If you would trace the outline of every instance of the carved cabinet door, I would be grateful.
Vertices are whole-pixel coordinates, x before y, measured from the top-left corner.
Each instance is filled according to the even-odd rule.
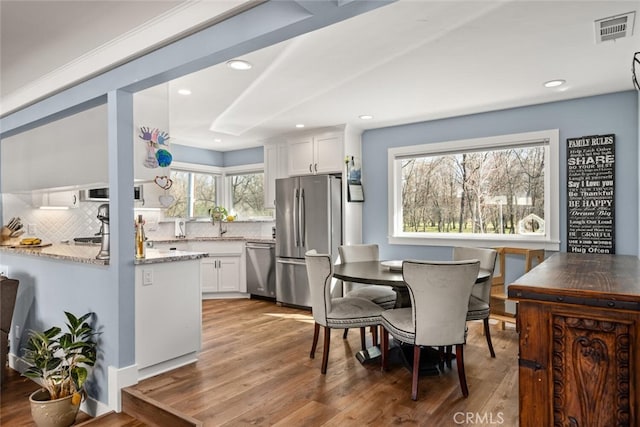
[[[633,360],[635,349],[637,317],[631,312],[613,311],[589,307],[570,307],[563,305],[526,303],[519,306],[520,348],[520,426],[552,425],[565,427],[637,426],[637,416],[631,407],[636,401]]]

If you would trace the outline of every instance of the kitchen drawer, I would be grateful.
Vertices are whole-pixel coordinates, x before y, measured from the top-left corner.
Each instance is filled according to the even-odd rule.
[[[217,255],[240,255],[244,252],[245,241],[237,240],[239,241],[194,241],[188,242],[188,250],[195,252],[204,252]]]

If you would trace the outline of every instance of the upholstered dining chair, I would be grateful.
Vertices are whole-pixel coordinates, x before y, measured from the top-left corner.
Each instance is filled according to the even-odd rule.
[[[311,300],[312,312],[315,324],[313,340],[310,354],[310,358],[314,358],[319,335],[320,326],[324,327],[324,342],[321,373],[326,374],[330,344],[331,329],[360,328],[362,345],[364,351],[364,328],[371,326],[378,326],[380,322],[380,314],[384,309],[368,300],[360,298],[343,297],[331,298],[331,281],[333,274],[333,265],[329,254],[319,254],[314,250],[310,250],[305,255]]]
[[[409,291],[411,307],[393,309],[384,311],[381,315],[382,333],[382,369],[386,370],[388,366],[389,333],[396,340],[413,345],[412,399],[417,401],[421,346],[435,347],[456,346],[456,358],[459,380],[463,396],[468,397],[468,390],[464,368],[463,347],[466,336],[466,316],[469,298],[480,268],[480,262],[476,259],[460,261],[403,261],[403,277]]]
[[[363,298],[371,301],[385,309],[391,309],[396,305],[397,294],[390,286],[371,285],[349,282],[343,282],[343,295],[346,297],[354,297]],[[355,244],[351,245],[342,245],[338,247],[341,262],[345,263],[350,262],[375,261],[379,261],[379,248],[377,244]],[[374,328],[373,333],[374,346],[376,344],[377,338],[377,328]],[[347,339],[348,329],[344,329],[343,339]]]
[[[480,260],[480,268],[490,271],[490,277],[481,283],[476,284],[472,289],[472,293],[469,300],[469,306],[467,314],[467,320],[482,320],[484,325],[484,332],[491,357],[495,359],[495,352],[492,344],[489,321],[490,313],[491,287],[497,256],[497,251],[489,248],[461,247],[453,247],[453,260],[476,259]]]

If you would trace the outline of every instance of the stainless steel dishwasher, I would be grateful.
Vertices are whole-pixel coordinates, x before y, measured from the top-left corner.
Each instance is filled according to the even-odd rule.
[[[275,276],[275,242],[246,242],[246,269],[247,291],[253,296],[271,299],[275,300],[276,295]]]

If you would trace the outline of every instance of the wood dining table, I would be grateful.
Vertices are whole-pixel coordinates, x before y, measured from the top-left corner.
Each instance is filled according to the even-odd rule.
[[[335,265],[333,276],[338,279],[351,282],[373,285],[381,285],[393,287],[398,296],[396,303],[396,308],[410,306],[410,300],[407,286],[404,281],[401,266],[401,261],[364,261],[360,262],[350,262]],[[481,283],[487,280],[491,277],[491,271],[484,269],[480,269],[476,280],[476,284]],[[391,264],[393,267],[386,266]]]
[[[371,285],[391,286],[397,293],[396,308],[407,307],[411,306],[409,292],[406,284],[404,280],[401,266],[403,261],[362,261],[360,262],[350,262],[334,265],[334,270],[333,277],[340,280]],[[382,356],[379,347],[375,346],[360,351],[356,353],[356,357],[362,364]],[[484,269],[480,269],[476,280],[476,284],[483,283],[491,277],[491,271]],[[437,374],[438,370],[432,366],[428,366],[425,370],[428,374]]]

